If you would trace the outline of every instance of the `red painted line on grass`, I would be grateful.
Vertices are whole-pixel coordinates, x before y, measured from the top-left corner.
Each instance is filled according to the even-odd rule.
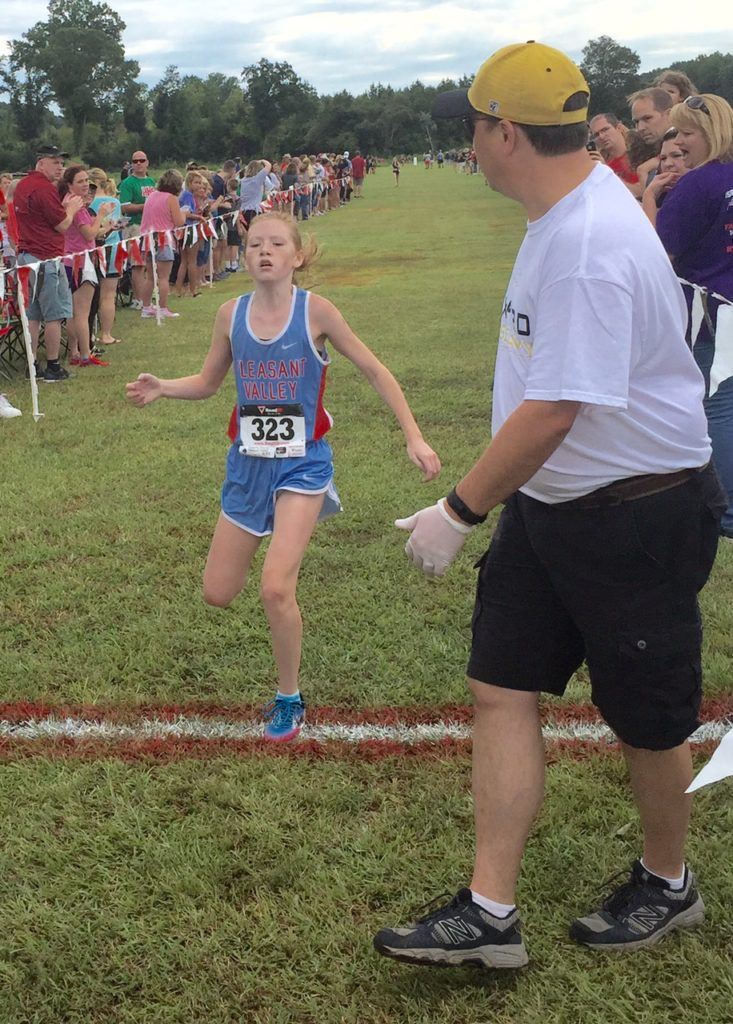
[[[445,738],[435,741],[408,743],[380,740],[367,740],[359,742],[300,740],[285,744],[275,744],[260,740],[210,740],[177,738],[120,741],[115,743],[84,739],[14,740],[2,738],[0,742],[0,763],[21,762],[40,758],[69,761],[115,760],[127,763],[170,763],[182,760],[211,760],[221,758],[247,759],[252,758],[282,759],[294,761],[344,761],[358,763],[373,763],[388,759],[414,759],[440,761],[459,759],[470,760],[471,740]],[[548,765],[560,762],[581,762],[593,757],[621,757],[620,749],[617,743],[562,739],[546,742],[546,760]],[[707,741],[694,746],[695,760],[702,763],[717,746],[717,741]]]

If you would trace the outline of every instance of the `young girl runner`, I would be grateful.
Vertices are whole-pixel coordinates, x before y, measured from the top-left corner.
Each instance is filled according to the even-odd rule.
[[[198,375],[164,381],[144,372],[126,388],[129,400],[141,407],[159,398],[202,399],[214,395],[233,366],[237,395],[220,515],[207,559],[203,583],[203,599],[213,606],[227,607],[244,587],[253,557],[263,537],[272,535],[262,570],[260,594],[270,627],[278,677],[278,692],[264,712],[266,739],[288,741],[298,735],[305,717],[305,704],[298,688],[303,623],[295,594],[301,561],[317,521],[341,510],[334,486],[331,448],[324,438],[333,421],[322,405],[327,365],[326,340],[357,366],[394,413],[405,435],[408,456],[422,471],[427,482],[441,470],[438,457],[423,438],[402,392],[393,375],[355,335],[337,309],[326,299],[293,286],[293,275],[313,262],[317,250],[311,240],[304,246],[293,217],[277,212],[257,216],[250,226],[245,257],[246,268],[255,282],[255,291],[224,303],[217,313],[210,350]]]

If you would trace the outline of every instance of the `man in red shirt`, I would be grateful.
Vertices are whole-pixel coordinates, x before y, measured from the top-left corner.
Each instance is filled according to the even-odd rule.
[[[37,351],[40,327],[43,321],[47,364],[42,371],[36,362],[36,376],[47,384],[67,380],[69,376],[58,360],[61,338],[61,321],[72,317],[72,299],[65,268],[58,259],[64,254],[64,234],[83,203],[82,197],[69,197],[62,203],[56,186],[63,173],[64,161],[68,155],[54,146],[42,146],[38,149],[35,169],[18,183],[12,198],[18,227],[18,265],[41,262],[36,283],[36,293],[27,311],[34,355]]]
[[[357,150],[352,160],[352,176],[354,188],[354,198],[359,198],[363,197],[362,192],[364,179],[366,172],[366,161]]]
[[[601,155],[609,168],[620,178],[637,199],[641,193],[641,186],[637,175],[632,168],[629,159],[626,146],[626,139],[620,127],[618,118],[613,113],[605,113],[594,116],[591,120],[590,125],[591,135],[596,144]]]

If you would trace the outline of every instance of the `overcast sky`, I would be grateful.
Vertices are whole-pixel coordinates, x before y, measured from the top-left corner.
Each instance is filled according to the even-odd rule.
[[[606,34],[639,52],[642,72],[719,49],[730,50],[733,37],[733,4],[698,3],[692,15],[690,5],[648,0],[642,11],[638,0],[598,0],[592,4],[572,0],[366,0],[297,0],[291,3],[233,2],[208,3],[196,0],[161,3],[154,0],[110,0],[128,26],[124,35],[127,56],[140,62],[142,80],[153,86],[162,76],[166,65],[177,64],[182,73],[204,76],[215,71],[238,76],[243,66],[264,58],[288,63],[322,95],[345,89],[355,95],[376,82],[401,87],[419,79],[428,84],[473,73],[494,48],[532,38],[565,50],[578,61],[587,40]],[[42,0],[0,0],[0,53],[7,53],[7,42],[46,17],[47,5]]]

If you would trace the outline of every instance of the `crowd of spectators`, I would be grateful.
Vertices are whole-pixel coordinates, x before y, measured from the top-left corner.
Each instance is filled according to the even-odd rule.
[[[229,159],[216,172],[191,161],[184,176],[172,168],[156,179],[150,174],[147,154],[137,150],[123,166],[119,188],[105,170],[77,164],[64,168],[69,155],[50,145],[38,149],[35,169],[20,178],[7,174],[0,176],[0,269],[41,263],[28,313],[34,356],[42,339],[46,355],[46,365],[35,364],[36,379],[49,384],[68,380],[72,374],[60,363],[62,326],[65,322],[70,366],[79,367],[106,367],[106,348],[121,342],[114,329],[117,296],[122,284],[130,288],[132,308],[144,319],[168,319],[180,316],[168,306],[171,289],[177,298],[199,296],[203,284],[212,284],[239,270],[248,227],[258,212],[275,206],[304,221],[324,214],[363,196],[364,178],[378,166],[375,158],[350,152],[295,156],[284,154],[280,161]],[[152,234],[157,243],[152,247],[130,245],[123,259],[117,257],[122,241]],[[204,222],[215,223],[216,244],[198,228]]]
[[[606,164],[636,197],[663,244],[682,283],[688,307],[688,341],[705,380],[706,392],[705,406],[716,468],[728,497],[728,507],[721,524],[724,536],[733,537],[733,304],[733,109],[724,98],[711,94],[698,94],[693,82],[680,71],[664,71],[651,86],[629,96],[630,129],[611,112],[595,115],[589,123],[589,148],[593,157]]]

